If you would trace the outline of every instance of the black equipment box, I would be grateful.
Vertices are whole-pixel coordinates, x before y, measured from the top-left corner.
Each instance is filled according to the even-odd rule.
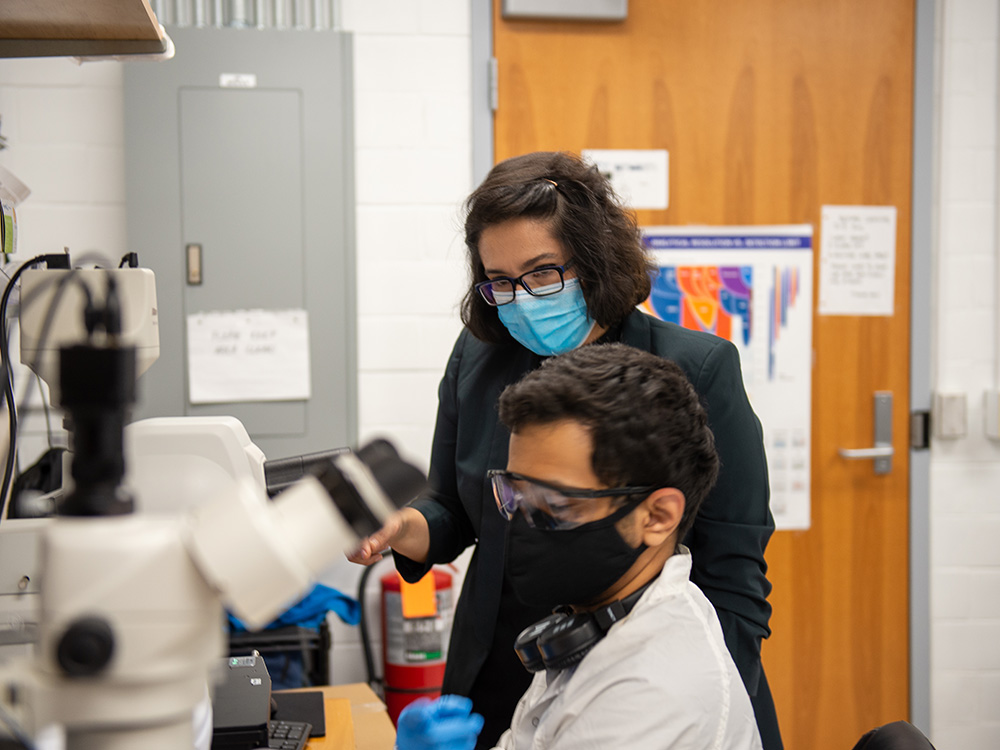
[[[247,656],[228,657],[224,664],[225,676],[222,682],[216,686],[212,703],[213,713],[213,731],[212,750],[249,750],[268,746],[268,726],[271,710],[271,680],[263,659],[258,653]]]

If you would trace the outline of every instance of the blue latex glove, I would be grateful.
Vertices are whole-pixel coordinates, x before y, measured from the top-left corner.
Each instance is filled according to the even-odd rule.
[[[406,706],[400,714],[397,723],[396,750],[472,750],[483,725],[483,717],[471,712],[472,704],[468,698],[455,695],[445,695],[434,701],[422,697]]]

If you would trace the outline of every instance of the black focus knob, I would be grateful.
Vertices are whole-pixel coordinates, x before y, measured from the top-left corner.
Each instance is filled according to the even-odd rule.
[[[102,618],[91,616],[77,619],[66,629],[57,646],[57,661],[62,670],[69,676],[92,676],[102,671],[109,663],[114,651],[114,636],[111,626]]]

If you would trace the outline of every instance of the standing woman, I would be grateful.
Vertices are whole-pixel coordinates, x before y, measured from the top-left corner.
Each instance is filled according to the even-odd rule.
[[[418,581],[434,564],[450,562],[471,545],[476,545],[455,614],[442,692],[469,696],[486,721],[478,747],[490,748],[509,725],[513,709],[531,680],[512,648],[519,631],[550,613],[551,608],[526,606],[515,597],[505,572],[505,522],[496,509],[487,470],[506,467],[509,432],[499,423],[496,404],[502,390],[549,357],[592,343],[621,342],[672,360],[682,367],[706,406],[722,465],[718,482],[705,501],[685,542],[693,554],[692,579],[716,607],[728,646],[752,700],[765,750],[782,748],[772,697],[760,664],[760,642],[768,635],[770,610],[764,550],[773,529],[761,428],[744,391],[737,349],[726,340],[655,319],[635,308],[649,295],[654,267],[644,250],[634,217],[620,205],[608,181],[593,167],[567,153],[532,153],[500,162],[466,201],[465,236],[472,282],[460,309],[465,328],[456,342],[439,389],[439,405],[430,465],[431,491],[391,517],[379,532],[365,540],[349,559],[366,565],[380,559],[379,551],[391,546],[397,568],[405,580]],[[559,591],[552,591],[552,606],[560,601]]]

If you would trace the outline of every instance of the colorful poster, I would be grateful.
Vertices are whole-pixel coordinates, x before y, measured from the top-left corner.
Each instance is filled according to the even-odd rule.
[[[731,341],[739,351],[747,394],[763,428],[770,482],[772,512],[778,529],[807,529],[810,522],[810,483],[813,269],[812,226],[806,225],[748,227],[644,227],[643,238],[660,267],[649,298],[640,306],[646,313],[691,329],[708,332]]]

